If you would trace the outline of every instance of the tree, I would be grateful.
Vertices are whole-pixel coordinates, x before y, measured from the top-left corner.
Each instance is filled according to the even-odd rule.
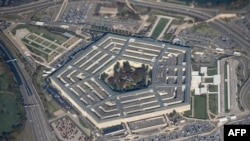
[[[108,82],[111,86],[112,85],[115,83],[114,77],[110,77],[109,79],[108,77]]]
[[[141,68],[145,71],[146,71],[146,67],[145,64],[142,64]]]
[[[152,78],[152,69],[150,69],[148,74],[150,75],[148,76]]]
[[[105,81],[105,80],[108,76],[109,75],[104,72],[105,73],[101,74],[101,80]]]
[[[118,62],[117,62],[114,67],[114,71],[117,71],[120,67],[120,63]]]
[[[123,68],[125,72],[126,72],[131,70],[131,67],[128,61],[124,62],[123,63]]]

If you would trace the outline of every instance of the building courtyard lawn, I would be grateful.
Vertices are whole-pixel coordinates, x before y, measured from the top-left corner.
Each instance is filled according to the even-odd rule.
[[[207,75],[210,76],[218,74],[217,73],[217,68],[208,68],[207,71]]]
[[[208,88],[209,92],[218,92],[218,85],[208,85]]]

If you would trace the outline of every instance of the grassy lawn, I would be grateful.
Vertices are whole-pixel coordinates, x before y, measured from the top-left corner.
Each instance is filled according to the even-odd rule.
[[[32,41],[30,45],[38,49],[43,50],[45,48],[36,43],[33,42]]]
[[[51,97],[47,94],[47,92],[43,90],[43,88],[45,85],[46,84],[42,75],[43,71],[46,68],[41,66],[40,66],[36,69],[38,70],[33,74],[32,80],[37,91],[40,97],[45,109],[46,113],[48,116],[48,118],[52,118],[56,117],[52,114],[56,111],[61,109],[60,105]]]
[[[224,82],[224,96],[225,108],[225,112],[229,113],[227,112],[231,111],[228,109],[228,86],[227,81],[225,81]],[[227,79],[227,65],[225,62],[224,67],[224,76],[225,80]]]
[[[218,95],[216,94],[210,94],[209,97],[209,109],[212,113],[217,114],[218,114]]]
[[[38,49],[35,48],[31,46],[26,44],[26,45],[30,51],[42,57],[46,60],[48,61],[48,54],[47,54],[43,52]]]
[[[0,58],[0,120],[0,136],[4,136],[4,138],[7,138],[5,134],[1,134],[4,133],[8,133],[15,132],[16,134],[20,134],[16,132],[16,131],[20,129],[24,120],[25,116],[25,110],[23,104],[23,99],[21,95],[18,87],[11,72],[8,70],[8,66],[4,63],[6,62]],[[10,134],[7,136],[12,137],[12,133],[10,136]]]
[[[88,128],[88,127],[84,121],[79,117],[78,118],[80,123],[83,127]]]
[[[62,48],[58,48],[57,51],[61,53],[64,51],[66,51]]]
[[[9,89],[9,88],[11,82],[11,78],[10,80],[8,74],[4,73],[0,75],[0,91],[8,91]]]
[[[30,34],[28,37],[29,39],[33,40],[37,37],[34,35]]]
[[[2,15],[1,14],[0,19],[4,19],[12,21],[19,20],[23,19],[22,18],[21,16],[15,15]]]
[[[46,94],[45,96],[46,100],[46,105],[48,114],[51,119],[52,117],[53,119],[54,115],[53,113],[61,108],[59,104],[57,103],[50,97]]]
[[[194,116],[195,118],[204,119],[208,119],[207,111],[206,107],[207,109],[206,100],[206,96],[204,95],[198,96],[200,95],[195,95],[194,98]]]
[[[217,73],[217,68],[208,68],[207,71],[207,75],[210,76],[218,74]]]
[[[205,78],[205,83],[213,83],[213,78]]]
[[[46,41],[45,40],[42,44],[47,47],[48,45],[49,47],[50,43]]]
[[[48,47],[51,48],[53,50],[57,48],[59,46],[57,46],[53,44],[52,44]]]
[[[161,34],[162,31],[163,33],[163,30],[167,24],[169,20],[164,18],[161,18],[158,23],[151,36],[151,37],[156,38]]]
[[[216,85],[209,85],[208,88],[209,91],[212,92],[218,92],[218,86]]]
[[[31,25],[27,25],[28,24],[24,25],[19,25],[14,28],[11,32],[15,35],[17,29],[20,29],[25,28],[29,30],[30,32],[40,35],[42,34],[43,37],[49,40],[53,41],[57,40],[55,41],[59,44],[61,44],[67,40],[68,38],[65,37],[65,36],[58,34],[53,33],[46,29],[46,28],[38,26]]]
[[[227,64],[225,62],[224,67],[224,78],[227,79]]]
[[[19,117],[20,117],[19,114],[20,113],[18,105],[16,101],[16,98],[14,94],[8,93],[0,93],[0,120],[1,118],[0,125],[0,134],[1,136],[2,132],[10,132],[14,129],[11,127],[20,124],[21,121]]]
[[[183,115],[186,117],[192,117],[192,98],[190,98],[190,110],[184,112]]]
[[[213,28],[213,27],[206,23],[200,23],[202,24],[198,24],[194,26],[193,25],[193,30],[194,32],[203,34],[206,33],[210,33],[215,35],[219,35],[221,33]]]
[[[23,38],[22,41],[25,43],[29,44],[30,41],[27,39]]]
[[[225,108],[225,112],[229,112],[228,105],[228,86],[226,81],[224,84],[224,96]]]
[[[46,53],[50,53],[53,52],[49,49],[45,48],[44,50]]]
[[[38,37],[35,41],[39,43],[40,43],[44,40],[40,38],[39,38]]]

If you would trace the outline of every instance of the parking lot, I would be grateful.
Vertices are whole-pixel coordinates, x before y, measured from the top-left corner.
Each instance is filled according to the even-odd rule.
[[[231,20],[229,23],[230,25],[236,28],[239,32],[245,36],[245,39],[248,39],[249,41],[250,37],[250,15],[245,15],[247,16],[242,16]]]
[[[180,141],[182,137],[185,137],[197,135],[197,136],[202,133],[205,133],[211,131],[214,127],[214,125],[209,123],[210,122],[196,122],[192,124],[189,124],[185,126],[180,130],[178,130],[167,133],[160,134],[155,136],[151,136],[144,138],[139,139],[139,141],[162,141],[178,139],[180,138]]]
[[[87,15],[89,11],[92,7],[93,4],[89,1],[82,1],[80,2],[72,2],[68,3],[68,5],[65,10],[63,14],[60,19],[62,21],[66,23],[76,23],[74,24],[84,23],[85,21],[88,17]]]
[[[182,38],[184,40],[185,44],[186,45],[190,46],[207,47],[213,46],[226,49],[230,49],[234,48],[238,46],[238,44],[230,38],[221,33],[217,31],[216,31],[207,25],[199,25],[199,27],[193,27],[184,29],[180,32],[178,36]],[[209,28],[211,29],[209,30],[204,30],[203,32],[199,31],[202,30],[204,27]]]

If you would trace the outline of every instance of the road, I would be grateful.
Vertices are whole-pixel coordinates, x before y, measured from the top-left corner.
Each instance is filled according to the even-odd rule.
[[[47,1],[32,3],[26,5],[16,6],[18,7],[5,8],[1,8],[0,11],[0,15],[7,14],[16,14],[26,11],[35,10],[40,9],[44,7],[48,7],[52,5],[59,4],[63,3],[62,2],[62,0],[59,0],[55,2],[53,1]]]
[[[242,88],[240,92],[240,99],[242,106],[245,110],[245,111],[250,110],[250,106],[248,102],[248,96],[250,93],[249,94],[250,90],[250,78],[248,78],[248,79],[245,83],[245,84]]]
[[[24,99],[25,106],[27,114],[27,121],[29,121],[32,128],[32,131],[36,141],[48,141],[52,140],[51,134],[49,128],[46,117],[44,115],[44,111],[38,96],[38,94],[35,89],[33,85],[29,80],[27,75],[25,71],[24,73],[24,68],[20,67],[22,66],[19,61],[15,61],[13,62],[9,62],[9,66],[10,66],[12,71],[14,74],[16,80],[21,82],[19,82],[20,91]],[[5,56],[5,60],[9,60],[13,58],[14,58],[6,46],[1,46],[1,53]]]
[[[203,21],[205,21],[215,16],[213,15],[211,15],[201,11],[200,9],[198,10],[195,8],[193,8],[181,5],[172,4],[161,2],[144,1],[140,0],[131,0],[131,2],[135,5],[153,8],[155,9],[159,9],[167,11],[174,12],[182,14],[192,16],[190,17],[195,17]],[[240,46],[246,49],[249,49],[250,44],[248,40],[246,40],[244,36],[234,29],[233,29],[223,21],[221,20],[215,20],[211,22],[208,23],[220,31],[236,41]],[[125,3],[125,1],[121,0],[113,0],[111,1],[117,2],[121,2]],[[247,52],[250,54],[250,51]]]

